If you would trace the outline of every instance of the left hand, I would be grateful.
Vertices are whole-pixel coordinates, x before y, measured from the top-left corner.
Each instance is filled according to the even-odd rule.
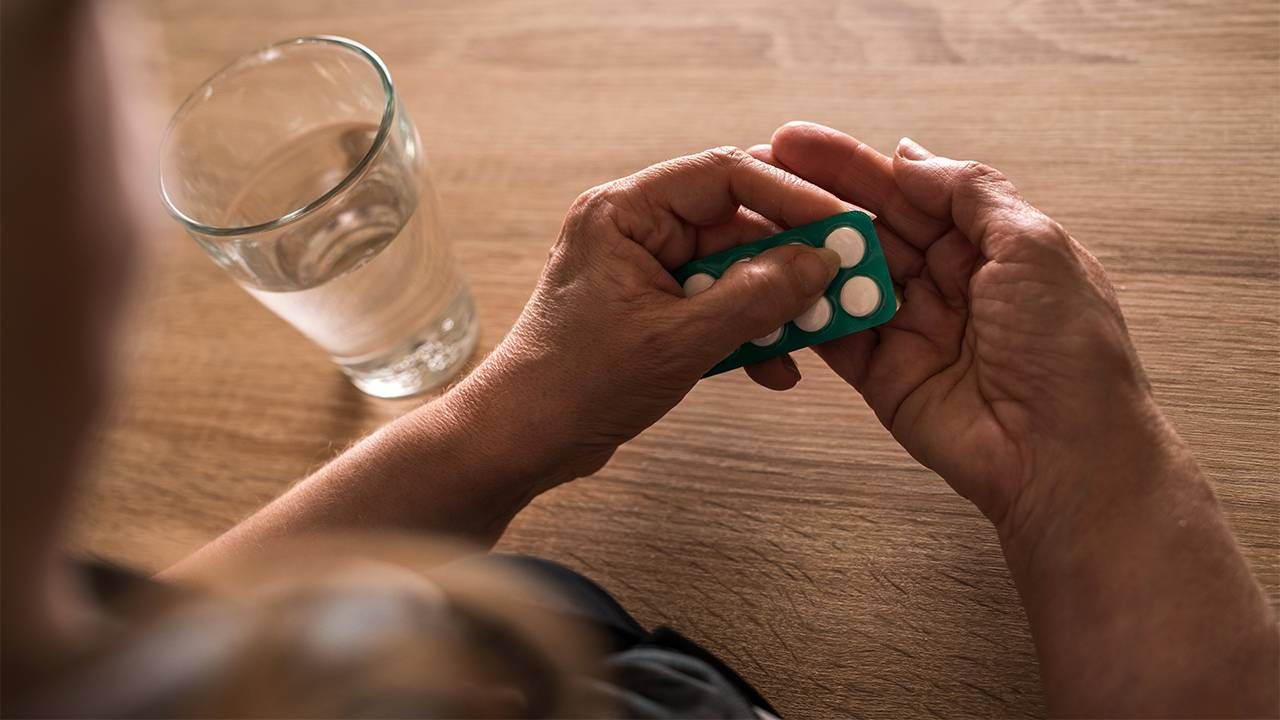
[[[898,313],[885,325],[814,346],[815,352],[858,391],[901,446],[989,516],[1005,541],[1073,511],[1088,517],[1113,504],[1119,485],[1090,483],[1136,465],[1138,477],[1177,454],[1182,444],[1157,407],[1111,285],[1100,262],[1057,223],[1026,201],[1010,181],[990,166],[938,157],[905,138],[891,158],[837,130],[799,121],[777,129],[770,145],[752,148],[756,156],[878,212],[877,229],[891,273],[903,296]]]
[[[693,259],[849,210],[850,206],[823,190],[733,148],[719,148],[665,162],[585,192],[572,205],[535,292],[511,332],[473,374],[449,395],[472,411],[469,424],[499,436],[488,450],[517,460],[522,473],[533,476],[540,489],[599,470],[618,447],[660,418],[682,399],[703,374],[742,343],[767,334],[805,311],[827,287],[838,269],[838,257],[830,250],[793,246],[775,248],[736,265],[708,290],[688,299],[669,271]],[[799,378],[788,358],[776,358],[747,370],[763,386],[778,389],[790,388]]]

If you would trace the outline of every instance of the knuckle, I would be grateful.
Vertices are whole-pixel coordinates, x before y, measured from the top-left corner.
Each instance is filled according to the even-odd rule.
[[[625,188],[622,181],[613,181],[590,188],[579,195],[572,203],[566,216],[562,231],[565,240],[572,240],[584,235],[590,235],[602,228],[617,224],[622,201],[625,197]]]
[[[570,217],[590,219],[596,217],[609,206],[611,197],[617,192],[615,181],[592,187],[580,194],[572,203],[569,210]]]
[[[757,299],[771,298],[777,295],[782,288],[783,283],[779,272],[775,272],[761,264],[747,263],[743,270],[743,282],[747,294]]]
[[[1066,245],[1069,244],[1069,236],[1063,227],[1051,218],[1035,209],[1030,207],[1020,209],[1010,221],[1017,229],[1020,235],[1042,242]]]
[[[559,236],[548,252],[549,257],[553,259],[565,254],[579,255],[584,248],[594,244],[583,242],[589,238],[598,237],[612,225],[616,225],[617,199],[618,193],[617,180],[592,187],[579,195],[571,204],[566,214]]]
[[[1036,212],[1021,213],[1016,225],[1018,234],[1035,246],[1052,252],[1066,259],[1074,259],[1076,255],[1070,236],[1062,225],[1042,213]]]
[[[746,301],[740,305],[739,312],[743,321],[752,326],[759,325],[761,329],[771,329],[767,327],[785,321],[783,309],[787,299],[792,293],[791,275],[782,267],[751,266],[750,264],[743,270],[742,286]]]
[[[964,161],[958,172],[958,191],[970,202],[980,205],[997,205],[1013,206],[1026,204],[1021,195],[1011,181],[999,170],[978,161]]]
[[[962,183],[977,189],[1007,189],[1011,187],[1006,177],[998,170],[982,162],[969,160],[971,161],[964,161],[959,171],[959,176]]]
[[[1064,248],[1072,248],[1072,241],[1070,235],[1060,223],[1042,214],[1039,214],[1033,222],[1034,232],[1046,242]]]
[[[708,160],[714,164],[726,167],[734,167],[753,160],[750,154],[737,146],[725,145],[707,150],[702,153]]]
[[[1015,214],[1022,215],[1028,207],[1014,186],[1001,172],[990,166],[977,161],[962,161],[953,171],[953,180],[955,187],[954,202],[960,206],[972,208],[982,212],[996,212],[1000,214]]]

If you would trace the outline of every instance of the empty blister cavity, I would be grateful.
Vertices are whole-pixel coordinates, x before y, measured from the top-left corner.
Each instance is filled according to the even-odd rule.
[[[870,315],[877,310],[881,302],[881,290],[875,281],[865,276],[855,276],[847,281],[840,290],[840,304],[843,310],[848,314],[855,317],[864,317]]]
[[[685,280],[683,284],[683,292],[686,297],[692,297],[704,291],[712,286],[716,279],[708,273],[696,273]]]
[[[762,337],[751,340],[751,344],[762,347],[767,347],[776,343],[780,340],[784,329],[780,327],[774,331]]]
[[[857,230],[850,227],[839,227],[828,234],[824,242],[824,246],[836,252],[840,258],[840,268],[850,268],[855,266],[864,258],[866,251],[866,238]]]
[[[806,332],[816,332],[821,330],[829,324],[833,315],[832,303],[825,297],[821,297],[793,322],[798,328]]]

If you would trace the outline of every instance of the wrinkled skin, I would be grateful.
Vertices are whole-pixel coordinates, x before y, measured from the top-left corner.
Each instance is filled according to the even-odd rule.
[[[850,209],[830,194],[732,148],[721,148],[655,165],[636,174],[586,191],[571,207],[536,290],[510,334],[477,372],[486,387],[499,387],[527,417],[520,438],[534,443],[527,456],[549,459],[546,473],[549,484],[592,473],[605,463],[617,447],[659,419],[689,392],[702,375],[739,345],[767,333],[800,314],[817,299],[835,275],[839,260],[833,251],[790,246],[776,248],[735,266],[707,291],[687,299],[669,271],[691,260]],[[792,386],[799,377],[789,360],[777,359],[750,370],[759,383],[780,389]],[[538,378],[535,388],[508,378]]]
[[[906,140],[891,159],[842,133],[820,126],[796,122],[780,129],[770,145],[753,148],[755,154],[878,214],[878,231],[903,302],[897,315],[886,325],[816,347],[823,360],[862,394],[883,424],[916,459],[937,472],[999,525],[1022,523],[1010,510],[1033,512],[1039,501],[1033,479],[1049,468],[1078,462],[1078,441],[1090,438],[1089,447],[1106,446],[1097,436],[1133,418],[1139,431],[1158,420],[1150,412],[1149,390],[1111,286],[1098,261],[1057,223],[1026,202],[1004,175],[983,164],[941,158]]]

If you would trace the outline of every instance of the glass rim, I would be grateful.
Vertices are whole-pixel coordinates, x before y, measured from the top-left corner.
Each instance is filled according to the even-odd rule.
[[[160,143],[161,165],[159,174],[160,194],[168,212],[191,231],[210,236],[236,236],[268,231],[293,223],[319,209],[335,196],[351,186],[363,175],[385,144],[390,132],[395,113],[396,97],[389,70],[379,56],[366,46],[348,38],[332,35],[309,35],[272,43],[237,57],[198,84],[179,106],[167,124]],[[360,55],[373,66],[382,85],[385,101],[377,133],[367,152],[340,181],[305,204],[278,217],[257,224],[231,227],[205,224],[194,219],[177,206],[165,185],[164,156],[175,127],[202,100],[206,89],[254,64],[265,56],[282,48],[305,44],[331,45]]]

